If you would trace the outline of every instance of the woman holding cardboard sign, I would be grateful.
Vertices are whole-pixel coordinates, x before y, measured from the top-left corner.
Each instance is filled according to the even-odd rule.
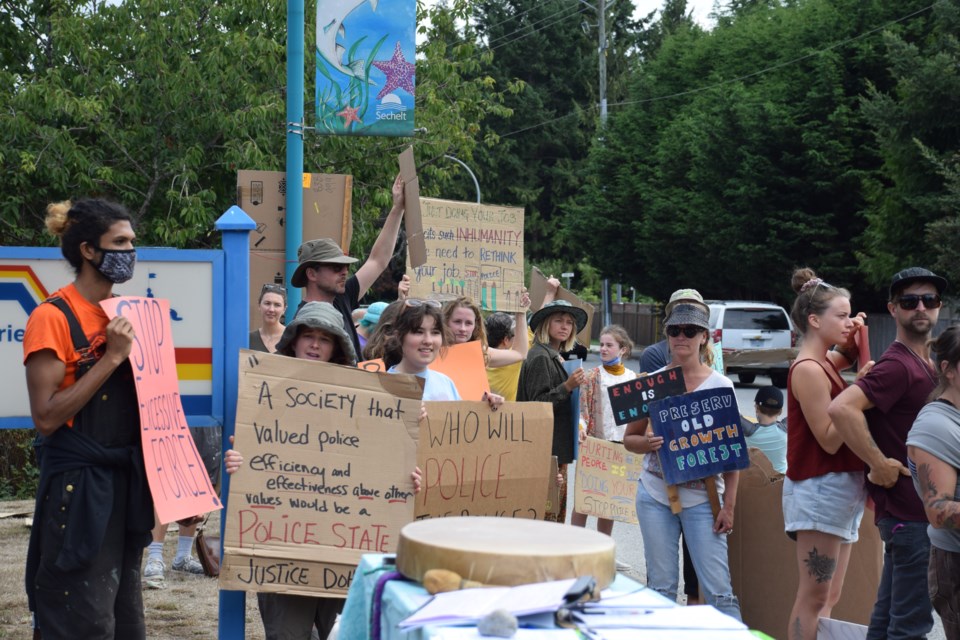
[[[709,479],[689,482],[677,487],[681,509],[678,515],[672,512],[658,455],[645,455],[637,491],[636,508],[644,543],[648,587],[676,601],[679,579],[678,553],[681,528],[687,543],[706,603],[740,620],[739,601],[733,593],[728,562],[727,534],[733,531],[734,509],[739,478],[739,471],[723,473]],[[681,367],[687,392],[734,386],[729,379],[712,369],[713,355],[709,335],[709,311],[705,304],[695,302],[684,302],[674,306],[665,322],[671,361],[666,368]],[[652,434],[649,418],[626,425],[624,447],[635,453],[657,452],[663,446],[663,437]],[[723,499],[719,513],[714,517],[707,490],[707,480],[713,480]]]
[[[830,403],[847,385],[839,373],[851,363],[842,353],[846,348],[855,349],[853,338],[863,322],[862,316],[851,317],[850,292],[825,283],[809,268],[794,271],[792,285],[798,295],[791,312],[791,318],[803,337],[802,345],[788,375],[787,395],[788,409],[787,472],[783,487],[783,515],[787,534],[796,539],[799,585],[789,624],[790,640],[816,639],[819,617],[829,618],[833,607],[839,600],[853,542],[857,540],[865,499],[863,463],[844,443],[826,411]],[[842,350],[829,350],[837,344]]]
[[[587,321],[586,312],[564,300],[556,300],[545,305],[531,316],[530,325],[534,333],[534,344],[521,368],[517,396],[518,401],[552,402],[553,406],[554,420],[552,455],[557,456],[562,485],[566,485],[567,465],[573,461],[574,445],[574,419],[570,394],[582,384],[585,376],[583,369],[578,369],[568,377],[559,351],[572,349],[577,333],[583,329]],[[562,486],[557,521],[563,523],[566,515],[566,487]]]
[[[610,325],[602,329],[600,336],[600,356],[602,364],[586,373],[584,382],[581,388],[581,400],[580,407],[581,419],[586,423],[586,431],[581,433],[582,437],[590,436],[614,442],[623,442],[625,427],[616,424],[607,393],[610,386],[632,380],[637,374],[624,366],[622,360],[630,354],[634,345],[625,329],[618,325]],[[607,535],[612,535],[614,520],[597,517],[597,530]],[[588,516],[574,510],[571,517],[571,525],[585,527]],[[618,569],[627,569],[618,560]]]
[[[356,356],[352,340],[344,330],[342,315],[334,306],[326,302],[307,302],[285,330],[277,345],[277,354],[297,358],[350,366],[356,365]],[[267,640],[310,639],[314,626],[321,638],[327,638],[345,601],[341,598],[318,596],[305,596],[260,592],[258,596],[258,604]],[[227,473],[234,473],[240,466],[243,458],[238,451],[230,450],[225,458]],[[416,493],[420,487],[420,472],[417,468],[411,475]]]

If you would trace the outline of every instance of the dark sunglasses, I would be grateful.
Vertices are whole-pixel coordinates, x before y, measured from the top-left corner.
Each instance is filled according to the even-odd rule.
[[[921,301],[926,309],[936,309],[940,307],[942,303],[940,295],[936,294],[924,294],[920,295],[914,294],[905,294],[898,297],[897,303],[902,310],[916,310]]]
[[[692,339],[705,330],[701,327],[690,325],[671,325],[666,328],[666,332],[668,336],[676,338],[682,333],[687,338]]]

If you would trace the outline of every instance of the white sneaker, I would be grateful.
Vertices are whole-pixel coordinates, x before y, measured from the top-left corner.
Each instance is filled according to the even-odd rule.
[[[631,565],[620,560],[615,561],[616,566],[616,570],[622,572],[631,570]]]
[[[187,556],[179,559],[175,559],[172,565],[172,569],[176,571],[200,575],[204,575],[204,569],[197,559],[191,556]]]
[[[155,589],[162,589],[165,585],[165,567],[163,561],[157,559],[149,558],[146,563],[145,567],[142,574],[142,581],[148,588]]]

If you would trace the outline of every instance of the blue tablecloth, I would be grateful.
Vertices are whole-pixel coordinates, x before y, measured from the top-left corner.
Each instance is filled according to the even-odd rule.
[[[384,589],[381,608],[381,639],[370,638],[372,597],[375,586],[380,576],[386,572],[396,570],[393,562],[385,563],[386,558],[392,559],[393,555],[367,554],[362,557],[354,576],[340,620],[339,637],[345,640],[429,640],[431,633],[429,626],[403,633],[397,628],[397,624],[423,605],[431,597],[418,582],[396,580],[388,582]],[[617,591],[634,591],[642,586],[635,581],[619,574],[609,589]]]

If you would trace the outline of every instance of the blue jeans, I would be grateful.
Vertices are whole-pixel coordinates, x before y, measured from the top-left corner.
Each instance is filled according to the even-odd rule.
[[[688,546],[706,603],[739,620],[741,616],[738,598],[733,593],[729,569],[727,539],[725,534],[718,535],[713,532],[714,517],[709,502],[683,509],[679,515],[673,514],[668,506],[655,501],[639,481],[637,492],[636,507],[643,540],[647,574],[647,586],[676,602],[679,578],[679,543],[681,527]]]
[[[893,640],[925,638],[933,626],[932,606],[929,599],[927,574],[929,562],[930,548],[926,522],[903,522],[895,518],[883,518],[878,523],[879,534],[884,543],[883,568],[875,606],[871,616],[867,640]]]

